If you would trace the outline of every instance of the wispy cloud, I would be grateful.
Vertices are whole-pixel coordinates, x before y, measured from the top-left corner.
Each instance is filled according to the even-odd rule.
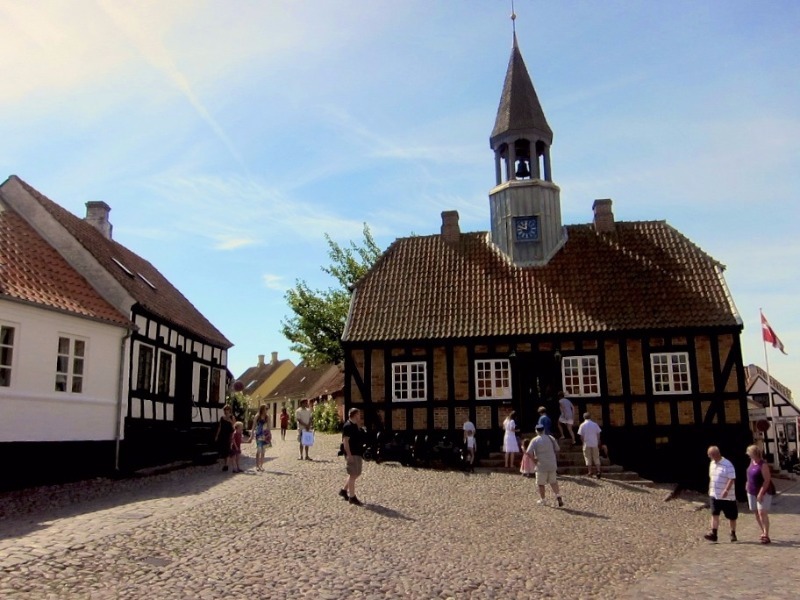
[[[288,285],[287,285],[283,276],[272,274],[262,274],[262,282],[266,288],[282,292],[288,289]]]
[[[112,21],[127,37],[142,55],[152,66],[160,71],[184,96],[197,113],[207,124],[241,166],[246,170],[245,164],[240,154],[226,133],[198,96],[186,75],[179,69],[172,56],[165,46],[162,40],[155,35],[155,29],[151,27],[131,10],[121,7],[133,5],[124,5],[108,0],[99,0],[99,4]]]

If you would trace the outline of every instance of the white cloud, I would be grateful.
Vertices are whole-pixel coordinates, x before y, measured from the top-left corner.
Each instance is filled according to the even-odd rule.
[[[272,274],[262,274],[262,282],[266,288],[282,292],[289,288],[288,287],[283,276]]]

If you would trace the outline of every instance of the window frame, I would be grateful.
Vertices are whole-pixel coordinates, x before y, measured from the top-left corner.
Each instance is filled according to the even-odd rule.
[[[211,379],[211,369],[208,365],[198,364],[198,388],[196,403],[200,403],[207,404],[209,400],[209,395]]]
[[[688,352],[662,352],[650,354],[651,380],[653,395],[673,395],[690,394],[692,390],[691,372]],[[657,359],[666,358],[666,363],[662,363],[658,366],[666,365],[670,368],[664,373],[656,373],[656,366]],[[666,375],[669,379],[669,389],[656,390],[659,386],[665,386],[664,381],[657,381],[657,376],[662,377]],[[680,374],[685,373],[685,382],[675,377]],[[681,367],[681,364],[686,367],[684,371],[676,370],[675,366]],[[675,363],[672,358],[683,358],[682,362]],[[675,389],[676,384],[683,388],[685,385],[685,389]]]
[[[391,364],[392,372],[392,402],[423,402],[428,400],[427,362],[423,361],[407,361],[405,362],[394,362]],[[415,392],[415,384],[422,383],[421,394],[416,397],[409,397]],[[413,378],[413,375],[421,373],[421,377]],[[405,383],[405,390],[401,389]],[[417,393],[419,394],[419,388],[416,388]]]
[[[5,384],[3,383],[4,379],[0,376],[0,387],[12,388],[15,354],[15,343],[18,338],[19,325],[6,322],[0,323],[0,361],[3,360],[4,350],[7,350],[6,356],[8,356],[8,363],[4,364],[0,362],[0,372],[6,372]],[[3,343],[2,329],[10,330],[11,334],[11,338],[9,343]]]
[[[56,350],[56,364],[54,384],[54,392],[59,393],[65,393],[79,395],[84,393],[84,381],[86,377],[86,365],[88,358],[88,340],[80,336],[59,332]],[[62,351],[62,341],[66,341],[67,345],[66,353]],[[62,370],[62,360],[66,363],[66,368]],[[78,353],[79,343],[81,347],[81,354]],[[58,389],[63,382],[64,389]],[[80,365],[78,373],[78,365]]]
[[[171,352],[162,349],[158,349],[157,354],[155,378],[155,392],[160,395],[174,396],[175,378],[175,354]],[[169,357],[169,364],[166,370],[166,381],[163,380],[164,369],[163,360]]]
[[[134,382],[134,391],[140,392],[142,391],[150,393],[153,390],[156,367],[155,362],[156,354],[154,346],[141,342],[137,342],[136,347],[136,378]],[[150,354],[149,362],[143,364],[143,350],[146,350]],[[143,373],[147,372],[147,381],[143,383]],[[144,370],[143,365],[146,367]]]
[[[502,358],[488,359],[482,358],[474,360],[475,390],[475,397],[479,400],[505,400],[513,398],[513,376],[510,359],[506,358]],[[488,380],[489,384],[488,393],[486,388],[481,386],[481,382],[486,381],[487,378],[480,375],[484,372],[488,372]],[[507,378],[507,387],[497,386],[496,384],[500,378]],[[499,375],[504,369],[507,373],[505,376]],[[488,365],[488,369],[482,369],[482,365]]]
[[[567,397],[599,397],[601,394],[600,379],[600,365],[599,356],[595,354],[586,354],[584,355],[573,355],[563,357],[561,363],[562,389],[564,393]],[[572,378],[577,377],[577,384],[572,381],[568,382],[567,368],[576,369],[576,373],[569,376]],[[592,373],[586,374],[584,372],[585,367],[594,371],[594,383],[591,382]],[[576,365],[570,367],[574,360]],[[585,360],[589,364],[584,364]]]

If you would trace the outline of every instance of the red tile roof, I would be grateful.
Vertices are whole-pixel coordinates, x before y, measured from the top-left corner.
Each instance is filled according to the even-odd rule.
[[[339,370],[339,366],[323,366],[314,368],[308,367],[303,362],[291,371],[264,400],[295,400],[312,398],[324,393],[324,389],[329,389],[329,393],[333,393],[335,389],[319,386],[322,382],[326,384],[331,383],[331,369]]]
[[[8,180],[15,180],[37,201],[91,254],[143,308],[208,342],[226,348],[232,347],[231,342],[215,327],[150,263],[117,242],[106,238],[89,223],[74,215],[45,196],[17,177],[12,175]],[[128,275],[112,259],[119,260],[134,276]],[[141,278],[140,274],[153,284],[154,288]]]
[[[0,201],[0,297],[19,300],[125,327],[131,327],[130,320],[100,296],[85,279],[24,220]]]
[[[740,324],[721,274],[724,267],[664,221],[650,222],[617,222],[615,233],[596,233],[592,225],[568,225],[568,241],[545,267],[517,267],[493,244],[487,232],[462,233],[457,244],[449,245],[438,235],[397,239],[355,287],[343,340],[347,342],[439,339],[717,326],[736,326]]]

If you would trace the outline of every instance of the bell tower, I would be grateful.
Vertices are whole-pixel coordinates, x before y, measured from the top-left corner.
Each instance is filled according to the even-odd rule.
[[[495,123],[490,139],[490,145],[495,157],[495,187],[489,192],[492,241],[519,266],[545,265],[566,241],[566,234],[561,222],[560,189],[553,183],[550,150],[553,134],[547,122],[520,51],[514,30],[512,49]],[[516,16],[512,13],[512,23]]]

